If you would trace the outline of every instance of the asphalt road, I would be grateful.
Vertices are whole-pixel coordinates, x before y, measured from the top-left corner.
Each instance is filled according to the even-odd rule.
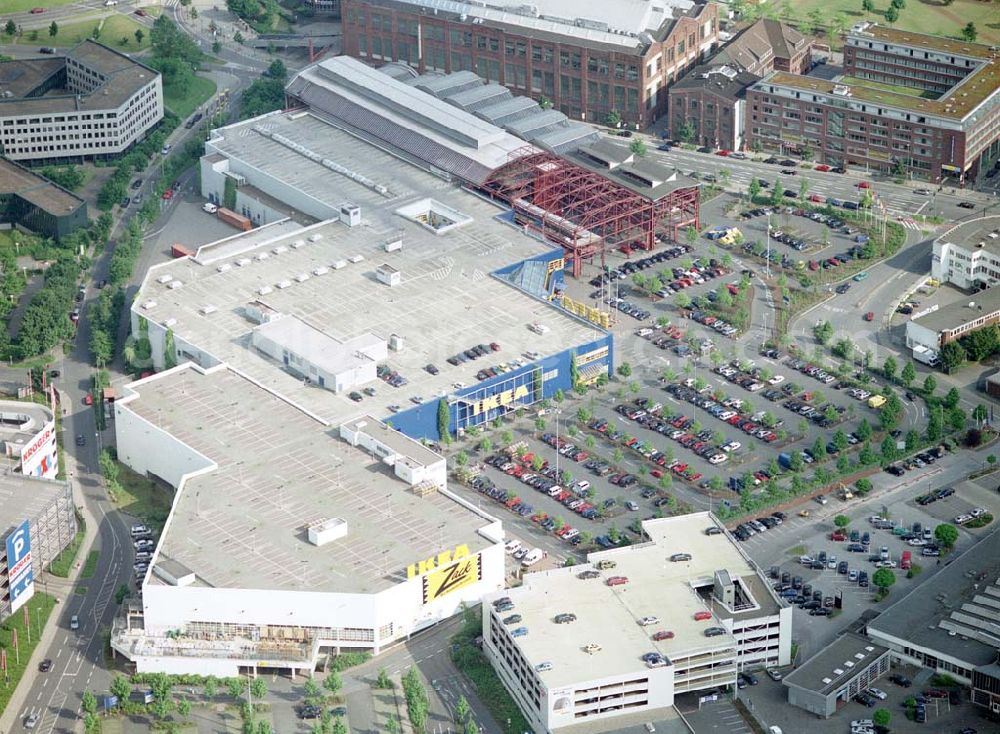
[[[757,177],[772,183],[780,178],[785,186],[798,192],[801,177],[810,181],[809,193],[845,199],[857,199],[859,190],[856,185],[862,181],[870,181],[891,215],[907,218],[936,215],[952,220],[981,216],[986,207],[992,213],[1000,210],[1000,200],[996,195],[947,187],[939,191],[936,187],[921,182],[895,183],[890,179],[878,178],[862,170],[849,169],[846,175],[812,170],[812,166],[799,168],[795,176],[782,175],[783,166],[766,164],[761,161],[741,160],[684,150],[676,146],[669,152],[654,150],[650,153],[661,161],[675,166],[685,173],[694,171],[700,174],[717,174],[720,167],[729,169],[732,175],[727,189],[745,194],[751,179]],[[970,210],[959,207],[959,202],[973,202],[977,208]],[[928,188],[933,192],[929,196],[915,193],[919,188]]]

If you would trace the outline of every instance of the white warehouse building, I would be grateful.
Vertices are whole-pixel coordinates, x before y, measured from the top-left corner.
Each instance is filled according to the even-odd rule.
[[[575,725],[599,723],[602,729],[615,724],[614,719],[642,712],[655,719],[658,712],[673,706],[676,694],[710,690],[735,683],[739,670],[790,663],[792,611],[712,515],[696,513],[677,517],[644,521],[641,525],[650,542],[589,555],[587,564],[526,575],[521,587],[489,595],[484,602],[483,625],[484,651],[537,734],[546,734]]]
[[[189,363],[129,385],[114,406],[119,459],[141,474],[156,477],[176,488],[172,509],[147,572],[141,575],[142,603],[133,602],[115,623],[111,646],[136,664],[136,670],[227,675],[277,669],[309,673],[326,655],[348,650],[378,651],[448,617],[504,586],[503,524],[447,490],[444,458],[368,415],[354,419],[338,429],[226,366],[203,369]]]

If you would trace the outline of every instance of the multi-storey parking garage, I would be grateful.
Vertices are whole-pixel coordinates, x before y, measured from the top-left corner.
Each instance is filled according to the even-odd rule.
[[[675,695],[734,684],[739,669],[789,663],[791,639],[791,608],[779,599],[751,561],[709,513],[695,513],[674,518],[646,521],[641,525],[649,542],[589,555],[587,565],[529,574],[522,587],[488,595],[483,617],[484,648],[502,680],[538,734],[598,720],[605,727],[616,717],[673,706]]]

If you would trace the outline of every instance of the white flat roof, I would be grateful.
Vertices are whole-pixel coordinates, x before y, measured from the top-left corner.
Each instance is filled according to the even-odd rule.
[[[722,612],[720,604],[710,604],[695,590],[713,582],[715,571],[726,570],[732,578],[757,577],[756,571],[727,534],[705,535],[707,526],[722,527],[707,511],[671,518],[644,521],[643,528],[652,541],[589,555],[587,564],[524,575],[524,585],[490,597],[509,596],[514,603],[514,610],[498,615],[519,614],[529,634],[514,640],[532,666],[545,662],[552,662],[552,669],[538,674],[549,689],[582,681],[592,669],[591,678],[626,674],[645,667],[640,656],[655,650],[672,659],[735,645],[732,635],[704,637],[706,627],[723,626],[719,617],[697,622],[693,615],[700,611]],[[592,568],[601,559],[614,560],[616,568],[600,571],[600,579],[579,579],[578,574]],[[577,621],[557,626],[552,619],[559,613],[574,613]],[[651,636],[662,629],[674,632],[673,639],[656,642]],[[606,580],[613,576],[626,576],[628,584],[608,587]],[[637,620],[648,615],[659,617],[660,623],[641,627]],[[670,562],[674,553],[691,553],[692,561]],[[583,648],[592,642],[602,646],[602,651],[592,654],[584,652]],[[761,617],[774,610],[765,606]]]
[[[369,334],[362,334],[351,340],[342,340],[311,325],[294,316],[286,316],[276,318],[257,327],[255,332],[274,342],[288,351],[300,356],[308,363],[330,374],[337,374],[357,366],[364,358],[356,356],[356,351],[367,345],[375,345],[381,340]]]
[[[562,34],[603,43],[633,47],[640,45],[639,33],[654,32],[667,20],[673,18],[675,10],[685,12],[697,4],[691,0],[616,0],[609,2],[602,0],[534,0],[530,3],[506,2],[499,0],[471,3],[448,0],[398,0],[398,2],[423,8],[437,9],[473,18],[519,26],[535,30]]]
[[[340,439],[339,433],[228,368],[216,368],[205,372],[189,364],[127,386],[117,408],[131,411],[217,464],[216,468],[189,478],[179,493],[158,546],[158,552],[190,569],[197,577],[196,585],[224,588],[284,589],[373,593],[407,580],[406,565],[464,542],[473,554],[493,544],[480,531],[499,522],[468,509],[439,491],[418,497],[379,458]],[[322,519],[341,518],[348,524],[347,536],[318,547],[307,541],[307,528]],[[150,576],[150,583],[164,583]]]

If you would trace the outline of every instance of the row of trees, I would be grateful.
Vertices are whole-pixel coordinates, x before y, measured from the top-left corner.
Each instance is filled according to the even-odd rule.
[[[402,679],[402,685],[410,721],[416,734],[424,734],[426,729],[427,717],[429,709],[429,701],[422,681],[416,668],[412,667],[407,670]]]

